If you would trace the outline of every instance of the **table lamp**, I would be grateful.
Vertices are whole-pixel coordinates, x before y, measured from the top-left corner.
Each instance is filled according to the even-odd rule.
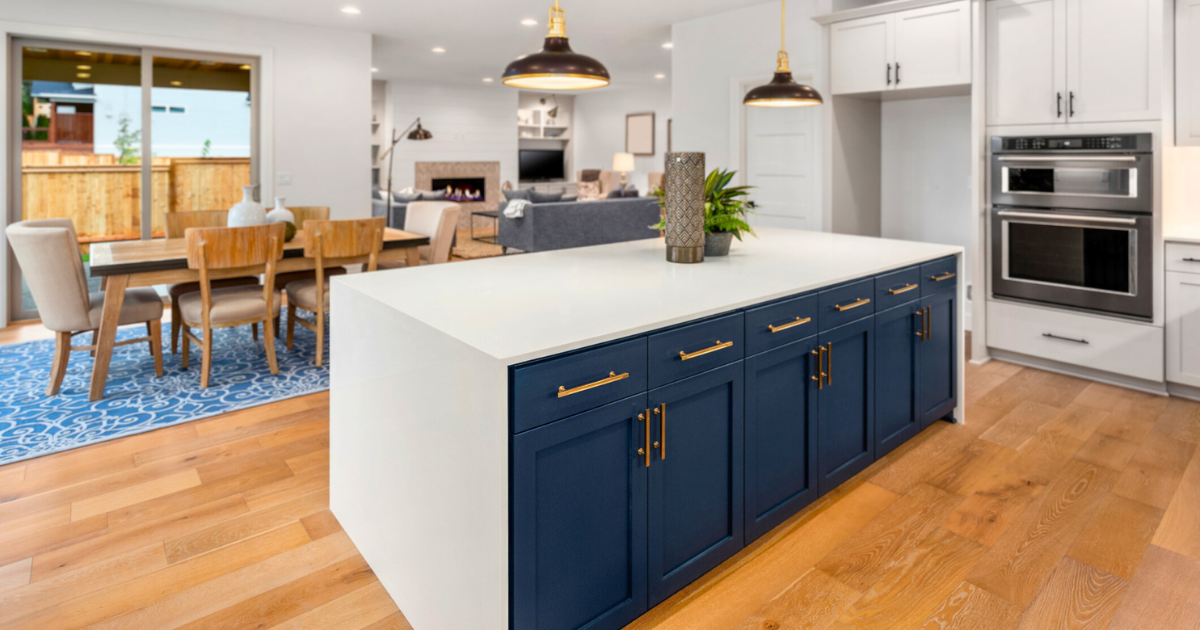
[[[612,170],[621,174],[620,184],[623,191],[626,186],[626,181],[627,173],[635,170],[635,166],[634,155],[630,153],[614,153]]]

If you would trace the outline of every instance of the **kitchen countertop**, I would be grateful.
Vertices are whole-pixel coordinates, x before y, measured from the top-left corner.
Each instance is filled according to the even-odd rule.
[[[758,228],[759,239],[747,235],[745,242],[734,242],[731,254],[691,266],[667,263],[661,238],[607,245],[335,277],[335,290],[350,288],[509,365],[548,356],[927,261],[961,253],[962,247],[776,228]]]
[[[1200,244],[1200,229],[1195,230],[1177,230],[1165,235],[1164,240],[1168,242],[1192,244]]]

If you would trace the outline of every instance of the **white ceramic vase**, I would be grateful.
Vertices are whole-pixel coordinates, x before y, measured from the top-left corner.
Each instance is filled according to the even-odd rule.
[[[253,200],[253,192],[254,186],[243,186],[243,200],[232,207],[229,212],[227,222],[227,227],[244,227],[262,225],[267,222],[266,212],[263,206]]]
[[[271,211],[266,214],[266,222],[271,223],[282,222],[295,224],[295,218],[293,213],[288,209],[284,205],[286,201],[284,197],[275,197],[275,206]]]

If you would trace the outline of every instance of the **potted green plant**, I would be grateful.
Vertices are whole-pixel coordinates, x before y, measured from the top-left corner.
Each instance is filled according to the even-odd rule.
[[[746,197],[753,186],[729,186],[737,172],[715,169],[706,177],[705,190],[705,257],[728,255],[732,239],[736,238],[741,242],[743,232],[758,237],[746,219],[751,212],[752,204]],[[659,188],[650,193],[659,199],[660,205],[665,203],[665,193]],[[665,230],[665,219],[651,228]]]

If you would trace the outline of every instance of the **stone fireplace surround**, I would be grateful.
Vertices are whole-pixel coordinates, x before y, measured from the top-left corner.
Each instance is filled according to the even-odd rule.
[[[481,202],[458,202],[462,208],[458,223],[458,229],[466,229],[470,227],[472,218],[471,212],[484,210],[495,211],[499,206],[499,201],[502,197],[500,190],[500,162],[415,162],[415,188],[419,190],[432,190],[432,179],[473,178],[483,178],[485,182],[485,200]],[[491,227],[494,221],[477,219],[477,227]]]

